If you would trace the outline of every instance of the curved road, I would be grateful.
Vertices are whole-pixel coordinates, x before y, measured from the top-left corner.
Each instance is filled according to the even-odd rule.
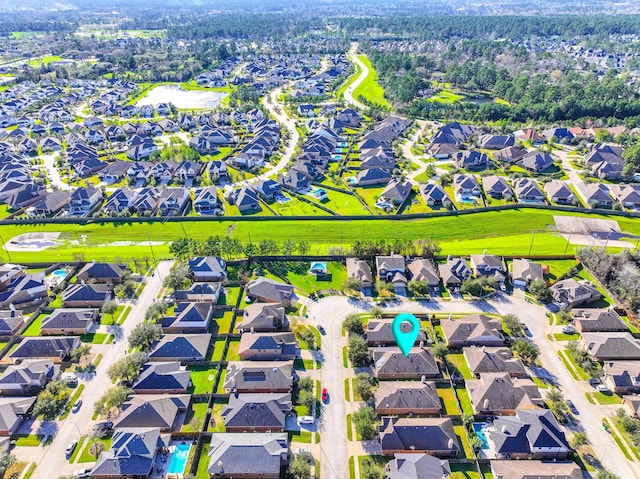
[[[584,429],[592,443],[592,447],[606,469],[625,479],[640,478],[640,469],[624,457],[611,436],[603,432],[601,418],[614,415],[615,408],[590,404],[585,397],[585,392],[594,392],[587,383],[574,381],[559,358],[557,352],[562,349],[561,343],[548,339],[547,335],[559,327],[549,325],[545,309],[516,296],[500,296],[495,299],[487,301],[468,302],[463,300],[420,302],[408,301],[385,309],[389,311],[421,313],[474,313],[515,314],[527,324],[540,351],[541,361],[567,399],[571,399],[580,413],[576,418],[578,428]],[[368,454],[367,444],[347,441],[345,417],[352,403],[346,403],[344,395],[344,380],[350,372],[342,367],[342,350],[345,340],[341,334],[341,323],[348,314],[362,312],[371,308],[372,303],[363,301],[355,303],[343,296],[321,298],[318,302],[307,302],[309,318],[316,318],[327,332],[321,344],[324,361],[322,368],[322,384],[329,389],[331,401],[324,409],[321,425],[321,477],[333,479],[348,477],[348,457]]]
[[[354,90],[358,88],[369,74],[369,69],[356,55],[358,44],[354,43],[348,53],[347,56],[351,62],[358,65],[361,70],[359,75],[344,92],[344,97],[347,102],[363,110],[367,108],[364,104],[354,98],[353,95]]]

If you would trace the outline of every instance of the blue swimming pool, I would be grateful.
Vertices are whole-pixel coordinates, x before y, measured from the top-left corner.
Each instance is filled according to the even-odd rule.
[[[487,440],[486,433],[486,423],[473,423],[473,429],[476,436],[480,438],[481,442],[481,449],[486,450],[491,448]]]
[[[179,444],[176,445],[168,467],[167,474],[183,474],[189,454],[191,444]]]
[[[53,276],[59,279],[59,280],[63,280],[66,276],[67,275],[67,271],[64,269],[59,269],[52,272],[52,276]]]

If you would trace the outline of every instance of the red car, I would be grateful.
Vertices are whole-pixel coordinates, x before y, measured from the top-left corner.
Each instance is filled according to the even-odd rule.
[[[327,402],[327,401],[329,397],[328,392],[326,388],[323,388],[322,391],[321,397],[323,402]]]

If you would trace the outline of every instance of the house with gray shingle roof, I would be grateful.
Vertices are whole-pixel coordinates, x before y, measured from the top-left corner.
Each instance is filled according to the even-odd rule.
[[[412,281],[426,282],[430,286],[434,288],[438,287],[440,280],[440,278],[437,272],[433,261],[429,259],[417,258],[412,260],[408,263],[407,270],[408,270]]]
[[[498,199],[510,199],[513,197],[513,193],[508,183],[504,177],[494,175],[483,177],[482,181],[483,187],[487,196]]]
[[[622,206],[626,208],[632,209],[636,209],[640,208],[640,185],[635,184],[631,185],[621,185],[616,191],[616,197]]]
[[[157,451],[161,448],[169,445],[170,436],[162,437],[159,428],[139,427],[141,428],[124,428],[118,429],[114,432],[110,449],[101,453],[96,462],[91,472],[91,477],[98,479],[111,479],[115,477],[124,478],[148,478],[156,462]]]
[[[249,298],[257,300],[261,302],[276,303],[281,303],[284,307],[288,307],[295,303],[297,298],[293,291],[293,286],[289,284],[284,283],[264,277],[260,277],[247,283],[245,289],[245,293]]]
[[[114,422],[114,429],[129,428],[159,428],[161,432],[179,431],[182,426],[185,414],[188,409],[191,402],[191,396],[188,394],[180,395],[133,395],[122,405],[120,414]]]
[[[519,178],[514,181],[514,187],[517,197],[518,202],[525,203],[545,203],[545,196],[535,180],[531,178]]]
[[[565,460],[572,449],[551,410],[517,410],[514,416],[501,416],[494,420],[493,426],[486,430],[494,445],[497,459],[526,459],[549,460]]]
[[[0,398],[0,436],[11,436],[17,432],[25,416],[29,414],[33,407],[37,399],[34,395],[33,397],[12,397]]]
[[[551,292],[555,301],[559,303],[564,303],[571,308],[599,300],[602,296],[599,290],[590,282],[586,280],[577,281],[571,278],[563,280],[557,282],[551,286]]]
[[[172,316],[164,316],[161,321],[163,331],[166,333],[206,333],[213,315],[213,303],[209,302],[181,302],[176,305]]]
[[[604,361],[603,365],[604,373],[603,382],[614,392],[620,394],[627,394],[640,392],[640,362],[636,361]]]
[[[370,292],[373,282],[373,277],[370,265],[367,261],[356,258],[347,258],[346,261],[347,276],[350,278],[354,278],[361,281],[361,289],[363,293],[367,290]]]
[[[582,334],[581,341],[583,347],[596,361],[623,360],[636,360],[640,359],[640,342],[633,337],[629,332],[624,333],[586,333]]]
[[[192,273],[195,281],[221,281],[225,279],[227,275],[226,270],[226,263],[222,258],[213,256],[209,256],[205,257],[198,257],[192,258],[189,262],[189,269]]]
[[[28,395],[34,391],[43,388],[48,382],[58,379],[60,375],[60,369],[51,359],[26,359],[17,364],[11,365],[4,371],[0,377],[0,391],[4,396]]]
[[[543,275],[542,265],[534,262],[528,259],[515,258],[511,265],[511,275],[514,286],[524,288],[530,283],[536,280],[542,280],[544,276]]]
[[[229,361],[227,368],[227,373],[224,380],[224,388],[226,392],[236,393],[251,392],[255,393],[286,392],[291,392],[293,389],[293,384],[297,377],[293,369],[293,361],[271,362]]]
[[[205,360],[211,341],[212,334],[164,334],[153,346],[148,358],[153,361],[181,361]]]
[[[517,165],[529,171],[538,173],[554,166],[554,162],[553,158],[549,153],[540,151],[533,151],[526,154],[517,161]]]
[[[187,289],[175,290],[174,295],[177,302],[208,302],[216,305],[222,290],[222,284],[218,282],[194,282]]]
[[[480,314],[475,314],[456,319],[445,319],[441,320],[441,324],[448,347],[459,348],[467,346],[504,346],[504,338],[501,333],[501,324],[499,319]]]
[[[491,471],[495,479],[529,479],[533,478],[540,479],[583,479],[582,471],[576,463],[572,462],[545,462],[534,460],[521,460],[517,461],[511,460],[491,460]]]
[[[521,359],[513,357],[510,349],[505,347],[504,348],[498,347],[494,348],[484,347],[467,347],[463,348],[463,354],[472,373],[477,376],[482,373],[507,373],[512,377],[522,378],[527,376],[527,372]]]
[[[429,206],[446,206],[444,202],[449,202],[446,204],[452,204],[452,200],[448,196],[446,192],[442,186],[436,183],[427,183],[419,186],[419,190],[422,197],[425,203]]]
[[[576,200],[576,198],[569,186],[563,181],[559,180],[551,180],[544,184],[544,189],[548,197],[552,202],[560,204],[573,204]]]
[[[396,341],[392,329],[393,319],[376,319],[372,318],[368,322],[365,333],[366,337],[367,345],[371,347],[390,346],[396,345]],[[414,344],[426,341],[426,336],[424,331],[420,330],[417,335]],[[404,333],[412,331],[412,326],[407,322],[402,322],[400,328]]]
[[[131,389],[136,394],[177,394],[186,393],[191,384],[190,372],[178,362],[150,362],[145,364],[141,372],[134,382]]]
[[[221,478],[252,477],[258,477],[266,479],[279,479],[281,469],[288,463],[289,451],[287,433],[256,433],[252,434],[238,433],[213,433],[209,449],[209,461],[208,472],[211,477]]]
[[[457,456],[461,449],[450,418],[404,418],[384,416],[379,427],[379,437],[383,455],[392,455],[396,453],[425,453],[439,457]]]
[[[112,285],[106,284],[86,284],[76,283],[68,286],[62,293],[62,304],[66,307],[102,307],[102,305],[113,297],[113,289]]]
[[[92,262],[85,265],[77,275],[78,282],[84,281],[86,282],[93,281],[101,283],[109,283],[113,284],[121,282],[124,275],[129,271],[126,266],[113,263],[100,263]]]
[[[419,414],[439,414],[441,410],[441,404],[437,392],[435,382],[431,381],[381,381],[374,394],[375,410],[378,415]]]
[[[272,393],[268,394],[243,393],[230,396],[228,405],[223,409],[221,414],[224,419],[225,428],[227,432],[283,432],[285,424],[285,417],[291,413],[292,407],[291,393]]]
[[[286,317],[284,307],[271,303],[255,303],[245,307],[241,323],[237,326],[239,333],[248,332],[274,332],[287,326],[288,322]]]
[[[628,332],[629,328],[614,309],[572,309],[573,322],[577,330],[581,332]]]
[[[386,473],[386,479],[439,479],[448,478],[451,474],[451,469],[447,460],[439,459],[428,454],[402,453],[396,453],[391,461],[388,462],[385,469]]]
[[[462,282],[471,277],[471,270],[464,258],[454,258],[448,257],[446,263],[438,265],[438,270],[444,285],[448,288],[452,288],[460,286]]]
[[[258,361],[291,360],[298,358],[300,354],[300,350],[294,334],[289,332],[273,333],[256,333],[246,332],[241,335],[239,350],[239,355],[241,360]]]
[[[375,375],[379,380],[410,379],[420,380],[422,377],[433,378],[440,376],[440,371],[436,362],[429,348],[421,347],[412,347],[407,357],[399,351],[397,347],[381,347],[377,348],[370,348],[369,352],[374,363]]]
[[[13,361],[31,358],[47,358],[51,359],[56,363],[69,359],[71,355],[80,345],[80,339],[77,337],[62,336],[58,337],[31,337],[25,338],[20,342],[18,346],[9,356]]]
[[[593,208],[602,207],[613,207],[614,200],[610,195],[610,189],[604,184],[580,182],[576,184],[576,188],[581,192],[589,207]]]
[[[392,181],[387,186],[379,195],[379,202],[388,202],[395,206],[399,206],[407,200],[412,191],[412,184],[408,182],[400,183],[402,182]]]
[[[529,379],[512,379],[508,373],[480,373],[480,379],[466,380],[465,385],[475,414],[485,414],[489,415],[502,414],[513,414],[518,409],[536,409],[543,404],[540,392],[535,384]]]
[[[99,311],[96,309],[82,309],[63,308],[55,309],[53,313],[42,320],[41,335],[47,335],[86,334],[92,326],[99,322]]]

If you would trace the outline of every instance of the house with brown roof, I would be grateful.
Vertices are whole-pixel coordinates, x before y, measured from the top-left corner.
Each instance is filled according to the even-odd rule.
[[[536,385],[529,379],[512,379],[508,373],[481,373],[480,379],[466,380],[465,386],[473,407],[474,413],[480,415],[514,414],[517,409],[536,409],[542,405],[541,395]]]
[[[581,337],[581,342],[585,350],[597,361],[618,361],[640,360],[640,341],[636,340],[629,332],[619,333],[583,333]]]
[[[441,320],[441,325],[448,347],[457,348],[461,348],[467,346],[504,346],[504,338],[501,332],[501,324],[499,320],[482,314],[476,314],[457,319],[445,319]]]
[[[378,429],[380,443],[383,455],[389,456],[398,453],[424,453],[438,457],[447,457],[456,456],[461,450],[451,419],[447,418],[404,418],[384,416]]]
[[[68,308],[83,307],[93,307],[100,308],[107,301],[113,298],[113,286],[109,284],[84,284],[76,283],[68,286],[62,293],[62,302],[63,306]]]
[[[590,282],[586,280],[577,281],[571,278],[556,282],[550,288],[555,302],[563,303],[572,308],[593,302],[601,299],[602,295],[598,289]]]
[[[381,380],[413,379],[420,380],[422,377],[431,378],[439,377],[440,373],[438,366],[429,348],[419,347],[415,347],[410,350],[407,357],[399,351],[397,347],[380,348],[371,348],[369,351],[374,363],[375,376]]]
[[[191,385],[191,373],[183,366],[178,362],[149,362],[144,365],[142,370],[133,383],[131,389],[136,394],[185,394]]]
[[[372,319],[369,320],[365,333],[367,344],[369,347],[392,346],[396,346],[396,341],[392,329],[393,319]],[[413,345],[416,345],[426,341],[426,336],[424,331],[420,330],[417,335]],[[410,332],[412,328],[411,324],[405,321],[401,323],[400,328],[402,332]]]
[[[433,262],[431,259],[417,258],[410,261],[407,267],[410,277],[412,281],[425,282],[433,288],[437,288],[440,282],[440,278]]]
[[[42,321],[41,335],[85,334],[88,332],[90,328],[99,323],[100,318],[98,309],[82,309],[62,308],[56,310],[50,315],[45,317]]]
[[[448,257],[445,264],[438,264],[438,270],[444,285],[448,288],[455,288],[460,286],[462,282],[471,277],[471,271],[465,259],[460,257],[454,258]]]
[[[273,280],[262,276],[246,284],[245,293],[249,299],[262,302],[273,303],[281,303],[285,308],[290,306],[296,302],[297,298],[293,290],[294,289],[292,285]]]
[[[238,353],[241,361],[259,361],[292,360],[298,358],[300,354],[300,350],[294,334],[290,332],[270,333],[258,333],[244,332],[241,337]]]
[[[292,411],[291,393],[243,393],[230,396],[228,405],[222,410],[221,415],[224,419],[225,429],[227,433],[246,432],[284,432],[285,419]]]
[[[122,405],[120,414],[114,421],[114,429],[133,427],[155,428],[159,428],[161,432],[179,432],[183,424],[188,409],[191,402],[191,395],[187,394],[165,395],[138,394],[132,396]]]
[[[613,309],[572,309],[573,323],[577,330],[581,332],[628,332],[629,328],[627,325]]]
[[[508,373],[511,377],[522,378],[528,376],[525,367],[520,358],[514,358],[509,348],[503,347],[496,347],[496,348],[481,346],[483,347],[467,347],[463,348],[463,354],[469,366],[470,371],[478,378],[480,374],[487,373]]]
[[[85,265],[77,275],[77,282],[91,282],[115,284],[121,282],[124,275],[128,272],[128,268],[124,265],[120,265],[113,263],[100,263],[92,262]]]
[[[226,392],[233,393],[242,393],[246,392],[263,393],[278,393],[291,392],[293,389],[294,380],[297,381],[297,377],[294,371],[292,361],[261,362],[245,361],[230,361],[227,366],[227,373],[225,377],[223,387]]]
[[[431,381],[381,381],[374,394],[375,410],[378,415],[433,414],[439,414],[441,410],[441,405],[439,397],[437,393],[435,382]]]
[[[627,412],[631,417],[638,418],[640,415],[640,398],[636,395],[624,395],[623,398],[623,406],[627,411]]]
[[[245,307],[241,322],[237,327],[239,333],[250,332],[275,332],[288,326],[288,321],[285,315],[285,310],[282,306],[272,303],[254,303]]]
[[[516,258],[512,261],[511,268],[511,275],[513,284],[515,287],[524,288],[533,281],[540,280],[544,278],[542,265],[525,258]]]
[[[368,290],[369,295],[371,293],[371,289],[373,285],[373,276],[370,265],[367,261],[356,258],[346,258],[346,262],[347,276],[350,278],[354,278],[360,280],[361,284],[361,290],[365,295]]]
[[[491,460],[491,471],[495,479],[582,479],[583,475],[579,466],[573,462],[544,462],[537,460],[522,460],[518,461],[510,460]]]
[[[604,361],[603,366],[604,371],[603,382],[608,386],[611,391],[620,394],[636,393],[640,392],[640,362],[636,361]]]

